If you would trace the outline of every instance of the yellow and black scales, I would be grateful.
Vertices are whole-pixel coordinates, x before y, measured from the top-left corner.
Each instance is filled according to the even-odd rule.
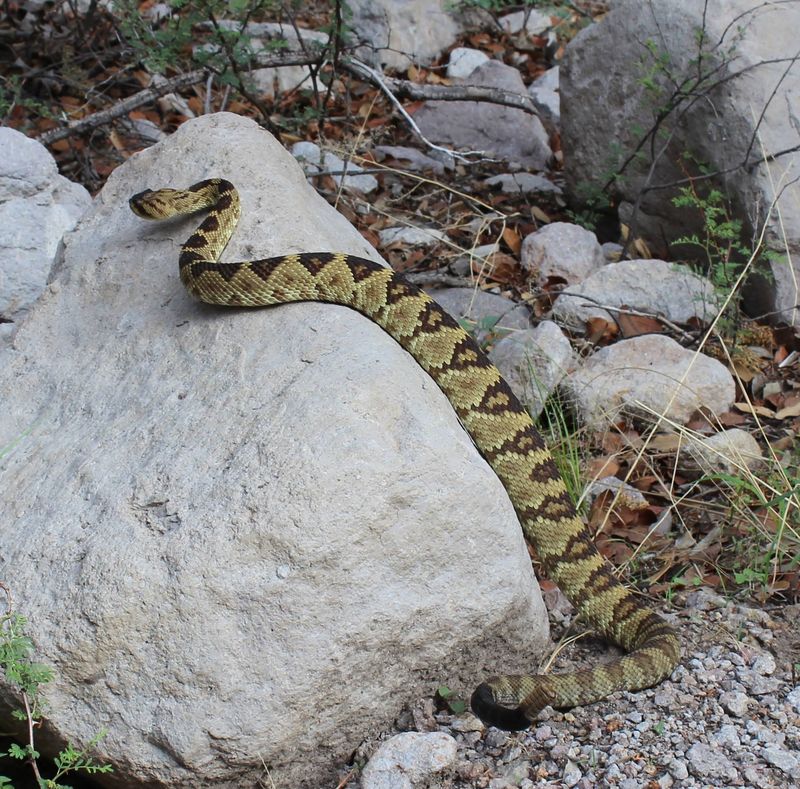
[[[598,553],[585,525],[577,515],[551,457],[531,419],[494,366],[466,332],[425,293],[375,262],[347,254],[303,253],[237,263],[217,262],[240,217],[239,197],[232,183],[212,178],[182,190],[166,189],[141,192],[130,199],[131,209],[141,217],[156,220],[207,209],[210,213],[183,246],[179,261],[180,279],[191,294],[209,304],[258,307],[300,301],[329,302],[353,308],[379,325],[407,350],[445,393],[477,447],[502,482],[519,517],[525,536],[534,546],[548,576],[557,583],[593,629],[628,652],[616,661],[584,671],[557,675],[518,675],[493,677],[479,686],[472,695],[472,709],[486,722],[507,729],[526,728],[543,706],[570,707],[594,702],[617,690],[636,690],[655,685],[671,673],[681,657],[675,630],[616,579],[609,564]]]

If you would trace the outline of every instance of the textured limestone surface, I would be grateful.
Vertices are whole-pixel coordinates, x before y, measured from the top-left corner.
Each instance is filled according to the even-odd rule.
[[[373,323],[343,307],[307,303],[260,310],[214,308],[191,301],[177,279],[177,250],[198,223],[193,217],[148,224],[127,210],[127,197],[148,187],[185,186],[205,177],[225,176],[240,186],[244,217],[223,259],[232,260],[300,251],[337,250],[377,257],[356,231],[312,190],[298,164],[273,138],[248,119],[220,113],[188,122],[164,142],[130,159],[112,175],[78,232],[67,239],[63,264],[0,360],[0,522],[0,572],[30,624],[39,659],[54,666],[59,680],[49,688],[49,722],[58,737],[82,744],[101,726],[109,730],[102,752],[115,769],[108,786],[139,782],[154,787],[241,786],[263,774],[262,757],[277,787],[323,786],[365,735],[393,721],[403,704],[443,683],[466,690],[489,673],[527,669],[541,646],[547,624],[518,524],[504,490],[460,426],[447,400],[411,358]]]

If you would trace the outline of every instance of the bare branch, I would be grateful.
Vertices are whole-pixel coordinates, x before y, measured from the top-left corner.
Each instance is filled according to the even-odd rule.
[[[50,130],[40,135],[37,139],[45,145],[92,129],[126,115],[133,110],[169,93],[179,91],[204,81],[216,72],[210,68],[202,68],[167,79],[158,85],[153,85],[121,101],[105,110],[68,123],[65,127]],[[318,61],[322,55],[318,52],[305,52],[294,50],[282,50],[273,54],[260,54],[253,59],[249,68],[261,68],[294,65],[307,65]]]

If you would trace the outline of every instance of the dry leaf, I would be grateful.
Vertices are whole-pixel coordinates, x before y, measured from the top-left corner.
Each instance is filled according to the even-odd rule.
[[[800,416],[800,402],[798,402],[786,407],[779,410],[774,414],[777,419],[785,419],[791,417]]]
[[[629,338],[645,334],[662,333],[663,329],[661,322],[654,318],[647,316],[632,315],[622,312],[617,315],[617,320],[620,330],[621,336],[625,338]]]
[[[513,228],[507,227],[503,230],[502,238],[514,254],[518,256],[521,246],[522,240],[517,232]]]
[[[587,332],[587,340],[595,345],[602,341],[606,343],[615,337],[617,333],[617,325],[599,317],[593,317],[586,320]]]
[[[548,224],[552,221],[548,214],[543,211],[543,210],[536,206],[532,206],[530,210],[533,217],[541,223]]]
[[[776,416],[776,412],[763,406],[755,406],[745,402],[738,402],[733,405],[744,413],[756,415],[769,418],[773,418]]]

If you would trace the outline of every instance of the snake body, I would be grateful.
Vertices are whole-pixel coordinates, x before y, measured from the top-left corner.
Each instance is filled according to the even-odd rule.
[[[493,677],[478,686],[470,699],[474,712],[487,723],[511,730],[526,728],[544,705],[565,708],[594,702],[617,690],[637,690],[655,685],[670,674],[680,659],[679,641],[673,628],[618,581],[609,564],[599,554],[583,521],[577,515],[554,463],[529,415],[499,373],[469,335],[427,295],[390,270],[370,260],[343,253],[305,253],[227,264],[218,261],[240,217],[239,197],[232,183],[212,178],[183,190],[165,189],[141,192],[130,199],[131,210],[143,218],[158,219],[205,210],[209,213],[183,246],[179,260],[180,279],[191,294],[209,304],[257,307],[301,301],[329,302],[353,308],[379,325],[407,350],[445,393],[477,447],[504,485],[528,540],[532,543],[548,576],[555,581],[593,629],[628,653],[610,663],[582,671],[555,675],[513,675]]]

